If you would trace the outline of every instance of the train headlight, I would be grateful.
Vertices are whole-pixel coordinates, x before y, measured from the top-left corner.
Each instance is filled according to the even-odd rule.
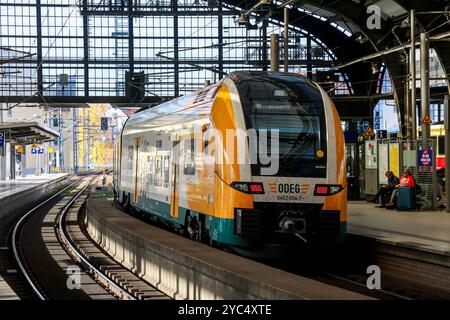
[[[340,192],[344,189],[341,185],[333,185],[317,184],[319,185],[315,185],[314,194],[314,196],[328,196],[336,194]]]
[[[315,154],[317,158],[323,158],[325,155],[324,151],[322,150],[317,150]]]
[[[248,182],[234,182],[230,184],[231,187],[239,191],[250,194],[264,194],[264,188],[262,183]]]

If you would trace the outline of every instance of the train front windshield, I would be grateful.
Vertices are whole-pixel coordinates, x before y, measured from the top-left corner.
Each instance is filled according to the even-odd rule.
[[[326,132],[324,108],[320,91],[310,83],[306,81],[298,81],[298,77],[290,76],[267,80],[248,81],[238,87],[243,105],[247,128],[256,129],[259,138],[257,145],[251,146],[251,152],[258,152],[258,161],[252,165],[252,175],[260,175],[262,166],[270,167],[261,163],[259,154],[264,152],[261,148],[261,144],[265,145],[270,157],[279,157],[279,169],[275,176],[296,177],[326,177]],[[271,130],[278,132],[278,154],[270,154],[274,150],[271,145]]]

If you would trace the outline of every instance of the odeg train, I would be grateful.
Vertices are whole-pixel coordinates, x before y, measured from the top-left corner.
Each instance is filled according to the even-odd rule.
[[[113,184],[118,202],[163,223],[177,231],[204,242],[226,246],[246,255],[263,256],[276,249],[304,246],[327,246],[337,244],[346,233],[347,198],[344,138],[339,117],[332,101],[325,91],[305,77],[292,73],[243,71],[231,73],[220,82],[190,94],[135,113],[127,121],[115,146]]]

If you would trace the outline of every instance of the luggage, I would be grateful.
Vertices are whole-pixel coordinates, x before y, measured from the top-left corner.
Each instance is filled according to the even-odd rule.
[[[415,208],[415,188],[413,187],[400,187],[398,192],[397,203],[397,209],[400,210],[411,210]]]

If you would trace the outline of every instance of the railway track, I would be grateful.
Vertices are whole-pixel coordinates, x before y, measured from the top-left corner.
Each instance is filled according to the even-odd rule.
[[[130,272],[117,264],[91,241],[83,230],[79,223],[78,212],[89,193],[88,188],[95,177],[83,177],[63,189],[48,199],[42,202],[27,212],[14,226],[11,236],[11,245],[18,268],[34,294],[39,300],[62,299],[118,299],[125,300],[148,299],[166,299],[168,298],[153,287],[139,279]]]

